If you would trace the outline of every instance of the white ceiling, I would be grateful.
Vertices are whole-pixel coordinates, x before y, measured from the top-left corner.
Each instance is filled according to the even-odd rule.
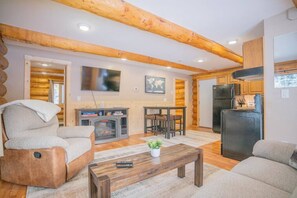
[[[219,69],[229,67],[238,66],[238,64],[228,60],[187,45],[147,32],[107,19],[48,0],[8,0],[10,1],[0,0],[0,23],[3,23],[28,29],[96,44],[128,51],[188,65],[208,70]],[[291,0],[220,0],[215,1],[203,0],[189,0],[185,1],[175,0],[127,0],[129,3],[160,16],[175,23],[190,29],[231,49],[240,54],[242,42],[248,40],[259,37],[263,35],[263,19],[268,18],[294,6]],[[81,32],[77,27],[78,23],[88,23],[92,29],[88,32]],[[227,40],[237,39],[239,43],[233,46],[227,45]],[[207,61],[201,64],[194,61],[201,58]]]
[[[297,60],[297,32],[293,32],[295,33],[291,33],[278,36],[274,38],[274,59],[275,63],[289,61],[293,60]]]

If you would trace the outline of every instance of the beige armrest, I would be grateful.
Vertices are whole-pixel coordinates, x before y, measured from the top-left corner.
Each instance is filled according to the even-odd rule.
[[[36,136],[32,137],[25,137],[9,139],[5,144],[5,148],[8,149],[19,149],[17,150],[24,149],[42,149],[56,147],[61,147],[65,149],[65,148],[69,146],[68,142],[59,137],[55,136]]]
[[[58,128],[57,135],[62,138],[89,138],[94,130],[94,126],[76,126],[72,127],[62,127]]]
[[[253,154],[254,156],[264,158],[278,162],[289,165],[289,160],[293,153],[296,146],[295,144],[288,143],[279,141],[265,140],[259,140],[254,146],[253,150]]]

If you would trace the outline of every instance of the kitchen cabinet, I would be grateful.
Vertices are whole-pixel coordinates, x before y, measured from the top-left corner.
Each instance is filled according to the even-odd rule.
[[[244,43],[243,46],[243,54],[244,60],[243,65],[244,69],[252,68],[256,67],[263,66],[263,38],[258,38]]]
[[[252,94],[264,94],[264,88],[263,84],[264,86],[263,80],[258,80],[260,81],[253,81],[249,82],[249,93]]]
[[[241,81],[234,79],[233,80],[232,74],[227,74],[223,75],[217,76],[217,83],[218,85],[229,84],[240,84]]]
[[[264,94],[264,91],[263,80],[258,80],[260,81],[242,81],[241,84],[241,94],[244,95],[249,95],[260,94]]]
[[[232,77],[232,74],[229,74],[228,77],[228,84],[239,84],[242,82],[239,80],[237,80]]]
[[[244,95],[249,95],[249,82],[242,81],[241,84],[241,94]]]
[[[217,84],[219,85],[228,84],[228,76],[227,75],[223,75],[221,76],[217,76]]]
[[[232,78],[232,74],[225,74],[227,75],[223,75],[217,76],[217,83],[218,85],[231,84],[241,84],[241,94],[244,95],[265,94],[264,93],[264,91],[263,80],[255,81],[243,81],[237,80]]]

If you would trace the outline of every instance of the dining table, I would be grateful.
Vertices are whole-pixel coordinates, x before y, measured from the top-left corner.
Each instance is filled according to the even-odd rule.
[[[182,127],[181,132],[182,130],[182,135],[186,135],[186,106],[146,106],[148,107],[144,107],[144,133],[147,133],[147,122],[146,115],[150,115],[148,113],[149,110],[158,110],[158,114],[161,115],[163,111],[166,111],[165,116],[166,114],[167,118],[166,122],[167,122],[166,126],[165,137],[166,139],[170,139],[170,116],[171,111],[178,110],[182,110]]]

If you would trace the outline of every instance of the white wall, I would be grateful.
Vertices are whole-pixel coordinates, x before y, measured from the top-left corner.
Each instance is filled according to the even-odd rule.
[[[199,100],[200,98],[199,111],[200,120],[199,124],[201,127],[205,127],[212,128],[213,126],[213,85],[216,85],[217,83],[217,79],[209,79],[207,80],[200,80],[198,81],[199,85]]]
[[[264,65],[265,107],[265,135],[266,139],[280,140],[295,143],[297,143],[297,88],[290,88],[290,98],[286,99],[281,99],[281,89],[274,88],[274,37],[292,32],[297,32],[297,20],[291,21],[287,19],[286,12],[277,15],[272,17],[264,21]]]
[[[90,91],[80,91],[81,81],[81,66],[94,66],[111,69],[121,70],[121,77],[120,92],[93,92],[97,101],[98,106],[103,107],[128,107],[130,115],[130,134],[143,132],[143,106],[157,106],[174,105],[174,79],[177,78],[184,79],[189,81],[189,90],[192,90],[191,76],[172,72],[166,69],[162,70],[155,66],[144,66],[139,63],[123,62],[117,59],[108,58],[104,57],[67,52],[60,50],[56,50],[45,48],[34,48],[26,46],[19,46],[12,44],[8,44],[8,52],[6,56],[9,62],[9,66],[6,71],[8,75],[8,80],[5,84],[8,90],[6,98],[10,101],[23,98],[24,94],[24,71],[25,55],[36,56],[45,58],[49,58],[67,61],[71,62],[70,76],[71,86],[70,92],[71,96],[71,117],[69,118],[71,126],[75,124],[75,114],[74,109],[83,107],[96,108]],[[144,92],[145,75],[159,76],[166,78],[166,94],[148,94]],[[191,122],[191,93],[188,98],[187,123],[189,126]],[[133,87],[137,87],[139,91],[135,92]],[[78,101],[78,96],[81,96],[81,101]]]

